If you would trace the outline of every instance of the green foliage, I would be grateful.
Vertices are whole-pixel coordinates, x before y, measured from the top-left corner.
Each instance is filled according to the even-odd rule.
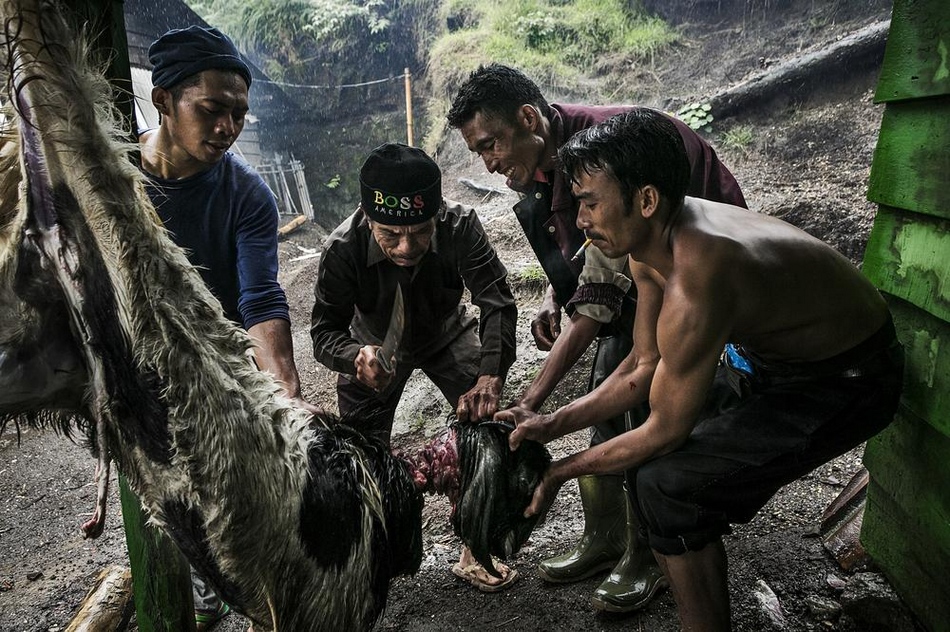
[[[631,9],[635,4],[622,0],[445,0],[445,20],[457,27],[433,42],[430,57],[429,76],[433,97],[428,111],[431,127],[426,136],[426,147],[430,149],[438,145],[448,105],[442,99],[451,100],[460,84],[481,64],[492,61],[509,64],[524,71],[547,88],[576,88],[579,78],[607,59],[647,60],[678,40],[678,34],[663,21]]]
[[[324,184],[329,189],[336,189],[340,186],[341,182],[341,178],[340,174],[335,174],[329,181]]]
[[[523,382],[526,386],[531,384],[540,372],[540,365],[537,365],[525,370],[523,377]]]
[[[524,39],[524,43],[527,48],[547,52],[552,52],[558,48],[563,41],[569,41],[577,37],[577,33],[553,16],[544,12],[538,11],[519,18],[515,21],[515,34]]]
[[[538,81],[551,99],[582,89],[582,77],[600,68],[649,59],[678,40],[679,35],[662,21],[641,13],[635,0],[257,0],[186,0],[206,21],[228,33],[271,79],[278,82],[317,131],[327,121],[347,118],[355,127],[351,138],[336,125],[332,134],[316,134],[296,150],[312,173],[341,174],[339,179],[313,189],[315,207],[348,208],[354,196],[349,163],[383,140],[402,137],[403,131],[373,129],[375,115],[399,115],[405,107],[400,79],[404,68],[412,69],[415,101],[426,100],[415,110],[417,137],[424,149],[435,155],[445,131],[445,115],[459,86],[478,65],[495,61],[518,67]],[[614,95],[583,93],[586,102],[604,102]]]
[[[212,0],[189,0],[193,9],[207,21],[230,35],[244,50],[259,55],[257,61],[272,79],[293,83],[315,85],[335,85],[352,83],[398,73],[406,66],[420,66],[420,58],[427,51],[421,47],[420,30],[432,31],[431,19],[440,0],[403,0],[399,3],[380,0]]]
[[[546,275],[540,265],[536,264],[531,264],[516,272],[510,273],[510,281],[512,288],[518,291],[532,293],[541,293],[546,289],[548,282]]]
[[[653,53],[674,41],[677,36],[662,21],[629,11],[627,3],[620,0],[578,0],[563,2],[552,2],[548,0],[491,0],[483,3],[485,16],[477,28],[486,30],[493,34],[487,49],[481,52],[495,59],[501,53],[512,55],[507,61],[520,67],[527,61],[539,67],[568,67],[574,73],[593,67],[603,55],[619,55],[640,58]]]
[[[407,425],[408,425],[409,431],[415,434],[421,434],[426,428],[428,419],[422,410],[413,414]]]
[[[739,125],[723,133],[721,140],[721,145],[727,149],[744,152],[748,150],[754,139],[753,127],[746,125]]]
[[[391,22],[386,16],[386,4],[380,0],[370,0],[364,4],[354,4],[346,0],[311,0],[312,13],[308,28],[317,40],[328,42],[333,38],[338,38],[340,34],[355,28],[365,28],[370,35],[377,35],[386,31]]]
[[[695,130],[700,130],[708,133],[712,131],[711,124],[714,119],[711,113],[711,106],[707,103],[692,102],[682,107],[675,115],[688,125]]]
[[[530,264],[521,270],[519,273],[521,279],[528,282],[540,282],[547,283],[547,278],[541,266],[537,264]]]
[[[283,75],[282,69],[287,66],[297,64],[314,49],[305,30],[313,12],[309,0],[257,0],[251,3],[240,0],[190,0],[191,7],[209,23],[219,28],[233,38],[243,49],[264,54],[263,65],[266,72],[279,80]]]
[[[809,17],[808,22],[808,27],[810,31],[819,31],[824,28],[828,26],[828,16],[819,14],[814,16]]]

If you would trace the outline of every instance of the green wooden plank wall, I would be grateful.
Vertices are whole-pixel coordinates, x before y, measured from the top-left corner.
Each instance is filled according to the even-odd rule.
[[[950,13],[947,9],[947,0],[898,0],[894,4],[885,55],[875,97],[876,102],[892,102],[898,100],[950,94]]]
[[[902,406],[942,436],[950,438],[950,324],[895,297],[888,297],[898,335],[905,349],[906,365]],[[944,457],[950,471],[950,443],[946,443],[948,450]],[[950,497],[950,483],[945,491]]]
[[[909,518],[917,530],[930,535],[926,540],[928,551],[950,557],[950,494],[950,462],[946,459],[950,446],[950,439],[934,430],[929,424],[902,407],[891,426],[868,442],[863,462],[874,473],[873,480]],[[950,566],[943,571],[950,574]]]
[[[876,100],[887,103],[873,163],[868,198],[880,204],[862,267],[866,275],[887,295],[906,354],[905,390],[895,423],[867,444],[864,461],[871,475],[860,540],[928,630],[950,631],[950,382],[950,144],[950,2],[946,0],[896,0]]]
[[[950,628],[950,601],[947,585],[947,570],[950,566],[950,557],[942,552],[933,550],[928,545],[932,532],[920,527],[914,517],[906,514],[886,491],[881,490],[872,478],[868,488],[867,501],[861,535],[861,539],[867,550],[873,552],[874,561],[883,569],[891,584],[928,630],[932,632],[947,632]]]
[[[900,209],[881,206],[878,210],[864,256],[863,271],[877,287],[917,306],[943,321],[950,321],[950,221],[909,213]]]
[[[950,94],[938,97],[888,104],[885,110],[878,142],[874,154],[869,184],[868,199],[877,203],[950,219],[950,153],[947,149],[950,145]]]

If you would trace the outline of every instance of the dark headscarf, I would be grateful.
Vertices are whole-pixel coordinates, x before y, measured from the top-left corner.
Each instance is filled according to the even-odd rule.
[[[152,86],[169,89],[190,76],[209,69],[230,70],[240,73],[250,88],[251,80],[250,69],[231,40],[217,29],[212,27],[191,26],[184,29],[173,29],[164,34],[149,47],[149,60],[152,64]]]

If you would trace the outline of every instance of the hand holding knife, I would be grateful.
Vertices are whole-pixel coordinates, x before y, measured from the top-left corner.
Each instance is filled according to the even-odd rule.
[[[403,292],[400,284],[395,293],[393,306],[387,332],[381,346],[376,350],[376,359],[382,369],[388,373],[392,373],[395,368],[396,355],[402,339],[405,325],[405,316]]]
[[[398,349],[401,343],[405,326],[405,312],[402,288],[398,286],[393,301],[393,306],[387,331],[381,345],[367,344],[361,347],[354,361],[356,377],[358,381],[374,391],[379,392],[387,387],[395,372],[396,358]]]

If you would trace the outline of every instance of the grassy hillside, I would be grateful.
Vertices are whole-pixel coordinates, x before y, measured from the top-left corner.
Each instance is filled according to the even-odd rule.
[[[518,67],[547,86],[569,92],[586,83],[587,74],[603,72],[618,63],[649,59],[676,41],[679,35],[662,20],[648,15],[623,0],[445,0],[443,4],[445,30],[432,42],[427,73],[431,94],[427,110],[428,130],[424,145],[431,150],[437,145],[443,133],[444,117],[458,86],[482,63],[498,62]],[[610,85],[610,81],[601,83],[602,89]],[[607,96],[594,94],[592,100]]]
[[[393,0],[258,0],[189,0],[189,4],[207,21],[232,36],[270,78],[283,83],[286,94],[297,103],[306,119],[295,122],[301,132],[292,153],[306,165],[312,201],[321,223],[329,227],[351,211],[358,194],[356,171],[364,155],[380,142],[405,139],[403,82],[395,80],[409,67],[413,80],[415,142],[433,154],[445,136],[445,116],[459,85],[480,63],[501,62],[520,68],[540,82],[550,97],[578,94],[587,102],[607,102],[616,94],[618,82],[610,78],[642,60],[649,60],[679,40],[679,35],[662,20],[641,11],[639,0]]]

